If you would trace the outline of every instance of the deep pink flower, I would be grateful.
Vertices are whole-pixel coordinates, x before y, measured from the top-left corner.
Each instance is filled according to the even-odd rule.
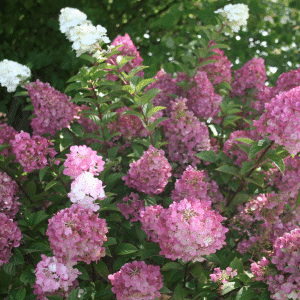
[[[112,290],[116,295],[117,300],[153,300],[161,296],[159,291],[163,286],[162,276],[160,272],[160,266],[148,265],[143,261],[140,262],[134,261],[131,263],[127,263],[121,267],[120,271],[110,275],[108,277],[112,284]]]
[[[0,145],[9,144],[10,144],[10,141],[13,140],[18,133],[14,128],[10,126],[6,123],[2,123],[4,124],[0,124]],[[7,148],[1,151],[0,150],[0,155],[4,155],[7,158],[10,154],[11,156],[12,148],[11,146]]]

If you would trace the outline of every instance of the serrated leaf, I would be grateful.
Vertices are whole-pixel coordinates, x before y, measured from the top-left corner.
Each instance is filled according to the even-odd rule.
[[[256,155],[257,154],[261,151],[269,146],[269,143],[264,140],[260,140],[260,141],[254,143],[251,147],[249,151],[249,156],[248,154],[249,159],[253,159]]]
[[[198,69],[199,68],[212,63],[219,62],[216,60],[206,60],[202,62],[198,65]]]
[[[149,118],[156,113],[166,108],[167,107],[161,106],[157,106],[153,107],[150,111],[147,112],[146,117]]]
[[[141,260],[144,260],[151,257],[155,256],[159,256],[159,253],[161,250],[158,244],[152,243],[148,243],[145,245],[145,249],[142,254]]]
[[[285,168],[284,160],[280,157],[276,155],[267,155],[268,158],[272,160],[272,161],[280,171],[284,176]]]
[[[216,155],[214,151],[210,150],[206,151],[203,151],[196,154],[194,155],[205,161],[214,162],[216,161]]]
[[[162,90],[154,88],[156,89],[151,89],[147,91],[146,92],[140,99],[141,101],[141,105],[145,104],[149,102],[154,98],[158,95],[157,94]]]
[[[230,47],[228,45],[224,44],[216,44],[211,46],[207,49],[211,50],[218,49],[218,48],[220,49],[224,48],[222,49],[230,49]]]
[[[225,283],[222,291],[222,295],[224,295],[228,293],[241,286],[239,283],[235,282],[228,282],[226,283]]]
[[[123,56],[119,55],[118,57],[117,55],[116,62],[117,64],[119,69],[122,69],[124,65],[135,58],[134,56]]]
[[[15,269],[15,265],[10,263],[5,263],[7,264],[3,264],[2,267],[3,271],[7,274],[13,276],[16,274]]]
[[[241,260],[236,257],[231,261],[230,266],[233,270],[233,271],[237,269],[238,274],[243,273],[243,264]]]
[[[137,252],[138,250],[133,244],[125,243],[120,243],[122,244],[118,244],[115,250],[116,254],[121,255],[125,255]]]
[[[26,290],[24,287],[23,289],[19,289],[14,296],[13,295],[14,300],[21,300],[25,299],[26,294]]]
[[[70,293],[67,299],[68,300],[78,300],[78,298],[79,288],[75,288],[77,289],[73,289]]]
[[[138,116],[140,120],[143,120],[144,118],[142,114],[136,111],[131,110],[127,110],[123,112],[122,115],[133,115]]]
[[[129,78],[130,78],[136,74],[137,73],[146,68],[148,68],[148,66],[139,66],[137,67],[133,67],[135,68],[131,69],[129,73],[128,72]]]
[[[98,60],[94,57],[85,53],[83,54],[82,54],[78,57],[81,59],[87,60],[88,61],[92,63],[93,64]]]
[[[170,119],[166,117],[160,117],[162,118],[155,119],[153,123],[149,125],[146,126],[146,129],[150,132],[152,132],[157,126],[158,125],[165,120]],[[169,142],[164,142],[167,143]]]
[[[235,300],[246,300],[257,299],[257,293],[256,293],[248,287],[242,287],[238,292],[236,296]]]
[[[24,264],[24,260],[22,255],[20,251],[18,250],[20,249],[14,248],[13,247],[14,251],[13,249],[14,254],[12,258],[10,259],[10,263],[14,265],[17,265]]]
[[[65,93],[66,93],[73,90],[80,89],[82,88],[82,86],[80,82],[78,82],[80,83],[77,82],[73,83],[67,86],[67,87],[64,92]]]
[[[240,174],[239,176],[237,168],[233,167],[234,166],[223,165],[216,169],[216,171],[222,172],[233,175],[237,177],[240,177]]]
[[[157,79],[153,78],[147,78],[149,79],[144,79],[137,84],[136,87],[135,92],[137,93],[139,92],[145,87],[153,82],[157,81]]]
[[[230,205],[230,207],[238,205],[246,202],[250,199],[250,195],[243,193],[238,193],[233,200]]]
[[[234,140],[238,141],[251,145],[255,143],[256,142],[249,138],[237,138]]]

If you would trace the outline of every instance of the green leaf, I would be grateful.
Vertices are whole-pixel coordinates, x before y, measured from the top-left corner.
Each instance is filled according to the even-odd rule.
[[[252,145],[256,142],[249,138],[236,138],[235,140],[242,142],[247,144]]]
[[[123,112],[122,115],[133,115],[138,116],[140,120],[143,120],[144,119],[143,115],[139,112],[132,110],[127,110]]]
[[[228,293],[241,286],[239,283],[235,282],[227,282],[224,286],[224,287],[222,291],[222,295],[224,295]]]
[[[116,156],[119,149],[119,147],[112,147],[108,149],[108,159],[109,159],[113,160]]]
[[[232,207],[246,202],[251,198],[250,195],[243,193],[238,193],[233,200],[230,205],[230,209]]]
[[[230,47],[228,45],[224,44],[216,44],[211,46],[207,49],[211,50],[218,49],[218,48],[220,49],[224,48],[222,49],[230,49]]]
[[[146,243],[145,248],[142,254],[141,260],[144,260],[151,257],[155,256],[159,256],[159,253],[161,250],[158,244],[154,243]]]
[[[236,257],[232,260],[234,261],[231,261],[230,266],[233,270],[233,271],[237,269],[238,274],[243,273],[243,264],[241,260]]]
[[[241,177],[240,176],[238,173],[238,172],[237,168],[236,168],[232,166],[227,165],[223,165],[216,169],[216,171],[227,173],[233,175],[237,177]]]
[[[73,90],[82,89],[82,85],[81,82],[76,82],[74,83],[73,83],[67,86],[67,87],[64,92],[65,93],[66,93]]]
[[[204,273],[204,269],[201,263],[199,262],[195,262],[197,263],[194,263],[192,268],[190,272],[193,276],[197,278],[200,282],[205,283],[207,282],[207,279]]]
[[[108,246],[117,244],[117,242],[116,238],[110,237],[109,238],[108,236],[107,241],[106,240],[103,244],[103,246]]]
[[[216,155],[214,151],[210,150],[206,151],[203,151],[196,154],[194,155],[205,161],[214,162],[216,161]]]
[[[135,91],[136,93],[140,92],[143,88],[153,82],[157,81],[157,79],[153,78],[147,78],[149,79],[144,79],[137,84],[136,87]]]
[[[16,92],[13,96],[13,97],[28,96],[28,91],[23,91],[19,92]]]
[[[119,55],[118,57],[117,55],[116,61],[119,69],[122,69],[124,65],[135,58],[134,56],[123,56]]]
[[[31,197],[35,195],[36,193],[36,185],[34,181],[31,181],[27,183],[25,189],[26,193]]]
[[[52,181],[48,183],[45,188],[45,191],[49,190],[49,189],[58,184],[58,182],[56,181]]]
[[[251,176],[250,178],[245,178],[246,182],[249,182],[257,185],[263,188],[264,188],[265,184],[264,178],[263,175],[256,172],[254,172]]]
[[[136,74],[137,73],[146,68],[148,68],[148,66],[139,66],[137,67],[133,67],[135,68],[131,69],[129,73],[128,72],[129,78],[130,78]]]
[[[238,292],[236,296],[235,300],[246,300],[257,299],[257,293],[256,293],[248,287],[242,287]]]
[[[52,300],[62,300],[64,299],[60,296],[56,295],[50,295],[46,296],[47,299]]]
[[[16,272],[15,271],[15,265],[10,263],[7,263],[2,265],[3,270],[6,274],[14,276]]]
[[[248,154],[249,159],[253,159],[256,155],[257,154],[264,149],[268,147],[269,143],[268,142],[264,140],[260,140],[260,141],[253,143],[249,151],[249,156]]]
[[[267,155],[267,157],[271,160],[273,161],[276,166],[281,172],[284,176],[285,168],[284,160],[280,157],[276,155]]]
[[[300,204],[300,189],[299,187],[298,191],[296,203],[296,207],[298,207]]]
[[[162,90],[158,89],[154,88],[147,91],[146,92],[140,99],[141,101],[141,105],[145,104],[149,102],[154,98],[158,95],[157,94]]]
[[[78,57],[81,59],[87,60],[88,61],[92,63],[93,65],[96,61],[97,63],[97,59],[94,57],[88,54],[84,53],[85,54],[82,54]]]
[[[127,243],[120,243],[122,244],[118,244],[115,250],[116,254],[121,255],[125,255],[137,252],[138,250],[134,245]]]
[[[198,65],[198,69],[199,68],[212,63],[219,62],[216,60],[206,60],[202,62]]]
[[[153,107],[148,113],[147,111],[146,117],[149,118],[156,113],[166,108],[167,107],[161,106],[155,106],[157,107]]]
[[[146,126],[146,129],[150,132],[152,132],[157,126],[158,125],[165,120],[170,119],[166,117],[160,117],[162,118],[155,119],[155,121],[151,124]],[[167,144],[169,142],[163,142]]]
[[[70,293],[67,299],[68,300],[78,300],[78,298],[79,288],[75,288],[77,289],[73,289]]]
[[[42,210],[35,213],[32,213],[29,217],[28,222],[31,226],[35,226],[44,220],[48,218],[49,215],[46,214],[44,210]]]
[[[48,170],[49,166],[45,166],[44,168],[39,171],[39,177],[40,181],[42,181],[45,175],[47,170]]]
[[[95,263],[94,266],[99,275],[105,278],[107,278],[109,274],[110,274],[107,266],[106,265],[103,261],[104,260],[99,260],[96,265]]]
[[[1,152],[1,151],[11,146],[9,145],[0,145],[0,154]]]
[[[75,134],[75,136],[79,137],[83,137],[85,133],[84,127],[81,124],[77,123],[72,123],[69,129],[71,129],[69,130]]]
[[[51,252],[53,251],[49,248],[50,247],[40,242],[38,242],[33,244],[29,246],[27,247],[29,248],[23,249],[24,253],[41,252],[43,253],[41,254],[47,254],[44,252]]]
[[[26,294],[26,290],[24,287],[23,289],[19,289],[13,297],[14,300],[21,300],[25,299]]]
[[[172,300],[184,300],[187,295],[191,293],[192,292],[188,290],[183,288],[181,285],[182,284],[177,284],[177,285],[171,298],[169,299]]]
[[[25,111],[34,111],[34,106],[31,104],[28,105],[21,110]]]
[[[181,264],[173,262],[169,262],[165,264],[161,269],[161,271],[168,271],[174,269],[178,269],[182,270],[183,268],[183,266]]]
[[[14,254],[12,258],[10,259],[10,263],[14,265],[17,265],[24,264],[24,260],[22,255],[18,248],[13,248],[14,250],[13,249]]]
[[[78,276],[79,278],[85,280],[89,280],[89,276],[87,271],[83,266],[79,265],[74,268],[78,269],[81,273],[82,274]]]

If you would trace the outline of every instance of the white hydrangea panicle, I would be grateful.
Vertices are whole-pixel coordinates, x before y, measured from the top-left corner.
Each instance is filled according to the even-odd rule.
[[[84,22],[86,21],[87,17],[88,16],[79,10],[74,8],[67,7],[60,10],[61,13],[59,17],[60,29],[61,32],[63,33],[67,33],[70,29],[71,28],[80,25]]]
[[[247,25],[247,20],[249,17],[249,9],[247,5],[243,4],[235,4],[237,5],[227,4],[223,9],[219,9],[214,13],[219,13],[228,20],[227,25],[229,25],[234,32],[238,32],[240,28],[240,26],[245,25]]]
[[[0,82],[1,86],[6,87],[7,87],[8,92],[15,92],[17,87],[21,82],[26,80],[27,78],[31,77],[31,70],[27,66],[19,64],[19,63],[5,59],[4,60],[0,62]]]

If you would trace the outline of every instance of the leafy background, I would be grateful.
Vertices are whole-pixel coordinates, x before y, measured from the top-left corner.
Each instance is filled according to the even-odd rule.
[[[107,28],[108,36],[112,42],[117,35],[129,34],[144,60],[144,65],[152,67],[145,69],[145,78],[153,77],[163,67],[169,72],[176,70],[171,60],[178,60],[184,49],[178,45],[185,45],[195,36],[200,37],[200,25],[216,24],[214,11],[228,4],[244,3],[248,5],[250,14],[247,27],[228,39],[227,43],[232,49],[224,51],[233,65],[231,69],[235,70],[255,56],[264,58],[267,69],[269,85],[273,86],[280,74],[299,67],[300,55],[297,47],[300,43],[299,37],[300,11],[297,4],[297,0],[241,0],[237,1],[213,0],[168,0],[164,1],[152,0],[70,0],[66,1],[50,0],[3,0],[0,15],[0,61],[7,59],[15,61],[30,67],[32,72],[31,81],[39,79],[43,82],[49,82],[51,86],[63,92],[66,87],[66,81],[77,72],[84,62],[79,59],[72,50],[71,44],[59,30],[58,17],[62,8],[67,7],[76,8],[85,13],[95,26],[99,24]],[[16,129],[31,132],[29,118],[31,112],[21,111],[26,105],[26,100],[12,97],[13,93],[8,93],[6,88],[0,87],[0,111],[8,114],[8,123]]]

